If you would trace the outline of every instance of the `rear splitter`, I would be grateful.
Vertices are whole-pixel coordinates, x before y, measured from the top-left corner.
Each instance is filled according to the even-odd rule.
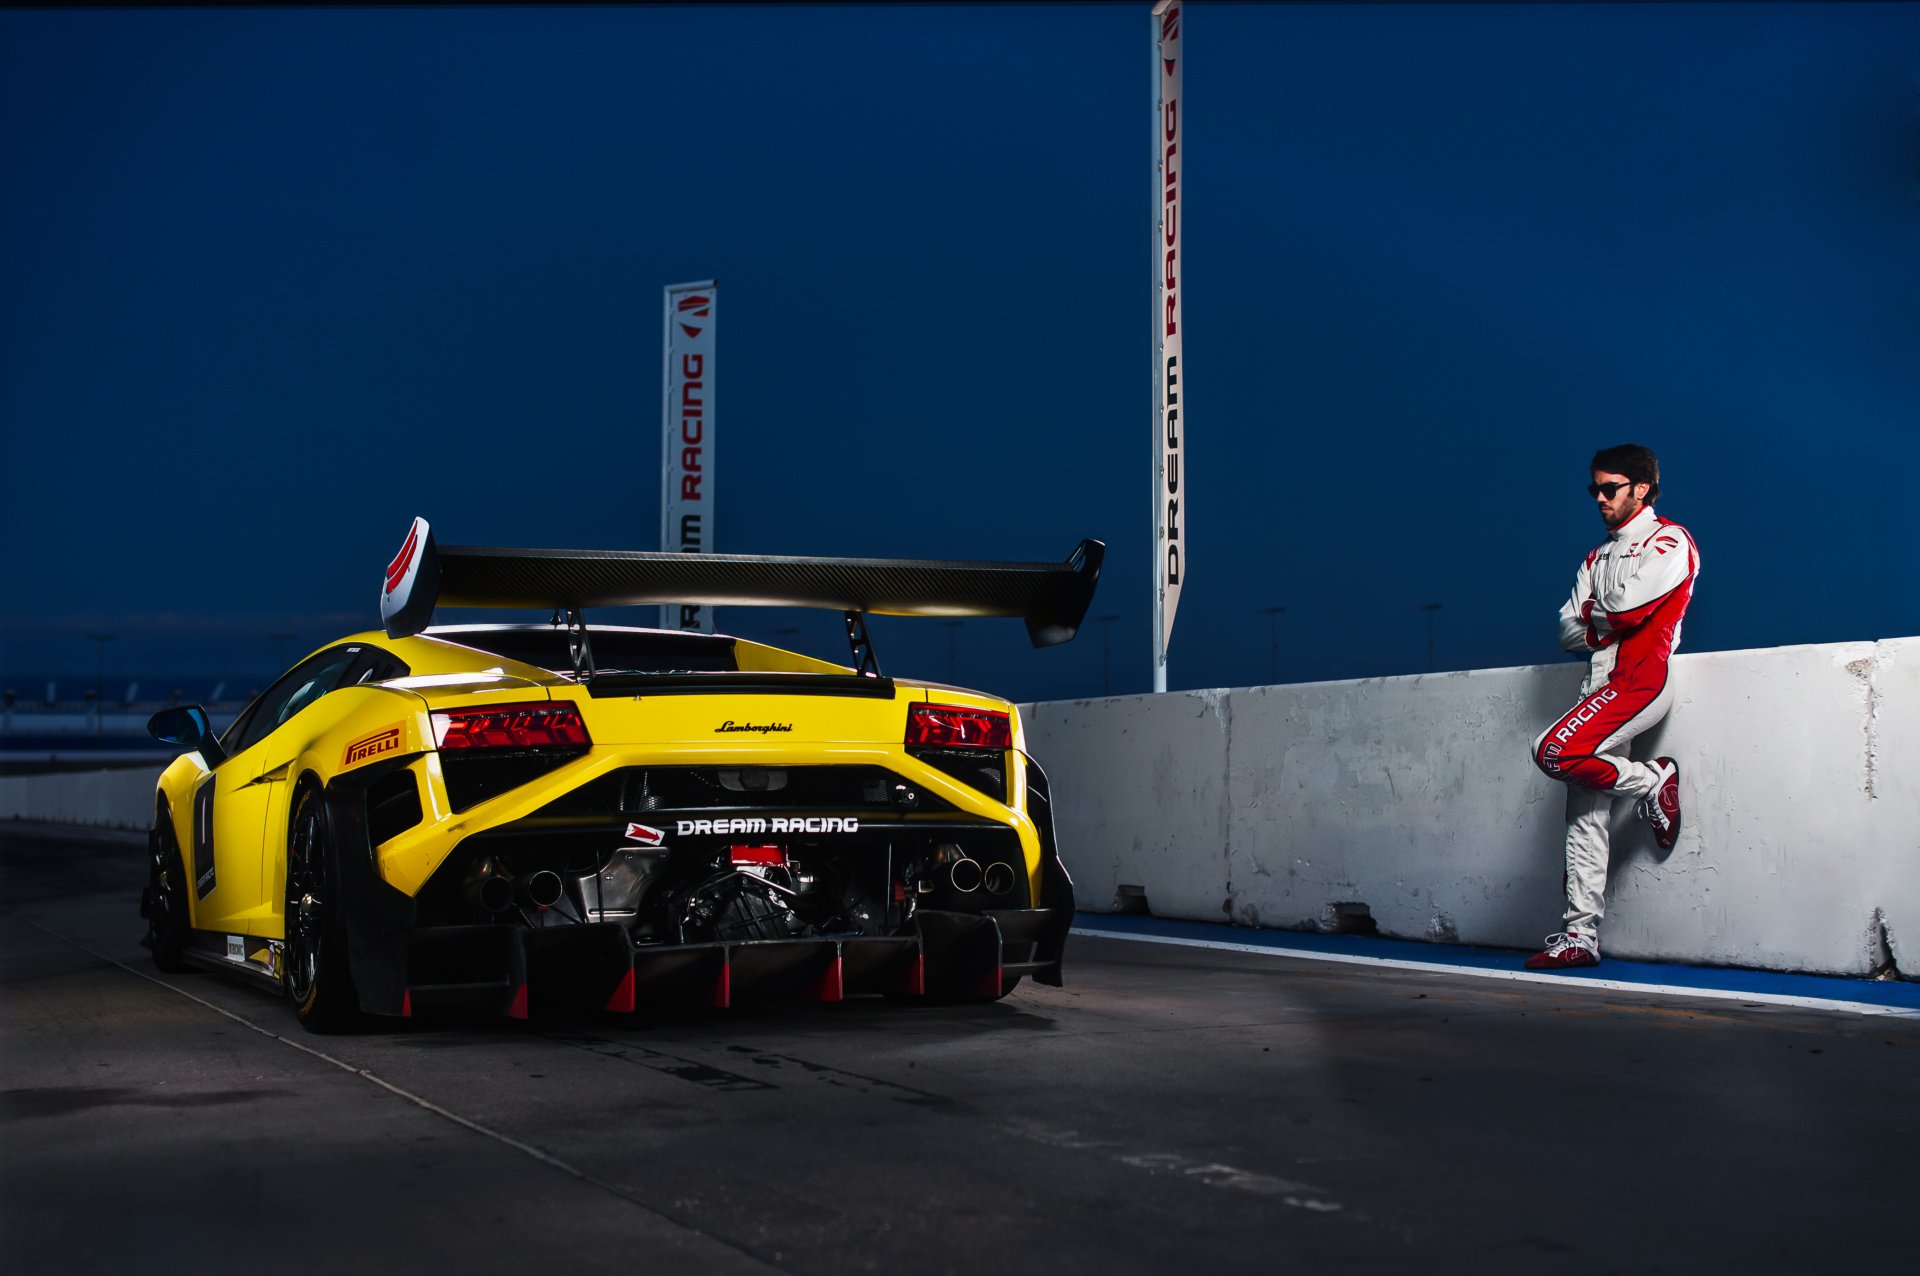
[[[1001,996],[1023,975],[1057,984],[1066,919],[1047,908],[966,913],[925,910],[917,912],[915,933],[901,936],[847,936],[634,948],[623,926],[597,922],[535,931],[496,924],[415,929],[408,944],[408,977],[400,1014],[439,1009],[463,1009],[525,1018],[534,1013],[637,1012],[650,1008],[727,1007],[750,1002],[837,1002],[855,996],[880,995],[946,1001],[992,1000]]]

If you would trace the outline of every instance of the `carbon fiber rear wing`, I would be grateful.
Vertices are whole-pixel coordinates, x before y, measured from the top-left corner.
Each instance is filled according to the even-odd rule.
[[[589,607],[671,604],[810,607],[860,614],[942,617],[1021,617],[1034,647],[1070,642],[1081,624],[1097,584],[1105,547],[1099,540],[1085,539],[1063,563],[781,557],[775,556],[437,546],[426,519],[416,518],[401,550],[387,569],[381,600],[382,619],[389,637],[412,636],[427,626],[435,607],[540,608],[576,614]]]

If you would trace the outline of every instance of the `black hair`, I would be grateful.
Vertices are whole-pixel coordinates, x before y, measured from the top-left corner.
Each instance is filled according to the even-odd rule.
[[[1628,443],[1605,448],[1593,454],[1590,466],[1591,472],[1623,474],[1634,483],[1645,483],[1650,486],[1646,501],[1651,504],[1660,493],[1659,460],[1653,451],[1641,445]]]

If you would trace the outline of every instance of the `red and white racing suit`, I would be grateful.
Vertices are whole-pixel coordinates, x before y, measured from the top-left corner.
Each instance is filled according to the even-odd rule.
[[[1610,532],[1606,541],[1586,555],[1559,618],[1560,642],[1566,650],[1589,655],[1589,669],[1576,705],[1533,740],[1533,760],[1545,774],[1568,783],[1566,858],[1566,929],[1597,938],[1608,872],[1610,806],[1614,797],[1644,798],[1657,787],[1664,773],[1626,756],[1629,741],[1665,717],[1674,693],[1668,663],[1680,640],[1681,624],[1700,567],[1697,549],[1684,527],[1657,516],[1650,505]]]

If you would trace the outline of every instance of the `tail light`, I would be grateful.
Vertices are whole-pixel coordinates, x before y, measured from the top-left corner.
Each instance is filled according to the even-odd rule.
[[[1004,712],[935,704],[915,704],[909,709],[904,743],[913,746],[989,750],[1004,750],[1012,747],[1010,715]]]
[[[591,746],[591,740],[577,706],[566,702],[536,702],[457,710],[434,711],[431,717],[436,745],[443,751],[500,749],[533,750]]]

